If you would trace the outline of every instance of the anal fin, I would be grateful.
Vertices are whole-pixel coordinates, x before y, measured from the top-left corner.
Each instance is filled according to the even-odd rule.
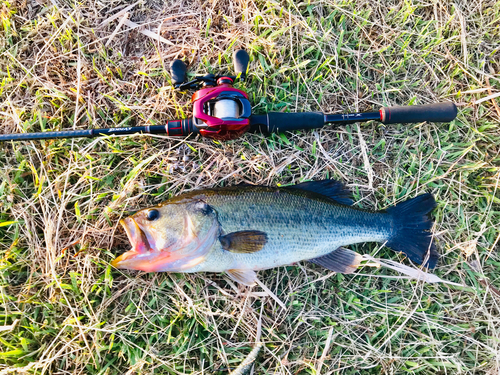
[[[229,277],[233,280],[237,282],[248,286],[255,285],[256,283],[257,275],[255,271],[247,269],[232,269],[226,271]]]
[[[310,259],[309,262],[319,265],[332,271],[347,274],[355,273],[354,272],[360,264],[363,259],[361,255],[351,250],[341,247],[330,253],[317,258]]]

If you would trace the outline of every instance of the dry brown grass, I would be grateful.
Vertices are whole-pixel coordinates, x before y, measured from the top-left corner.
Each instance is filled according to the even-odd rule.
[[[246,47],[252,58],[249,81],[241,86],[251,94],[255,114],[273,110],[343,112],[371,110],[382,105],[420,104],[449,99],[461,104],[459,118],[451,124],[415,124],[383,127],[373,123],[276,136],[249,135],[226,144],[198,138],[182,139],[141,136],[3,144],[0,153],[0,233],[2,317],[4,330],[0,332],[0,373],[185,374],[227,373],[241,362],[259,336],[265,345],[255,367],[256,374],[459,373],[498,373],[500,329],[499,226],[500,137],[495,99],[474,103],[499,91],[499,2],[383,2],[167,1],[143,1],[128,9],[128,20],[167,40],[161,42],[130,28],[122,16],[110,19],[132,3],[122,1],[69,3],[36,1],[2,2],[3,35],[0,39],[0,131],[11,132],[150,124],[190,115],[190,96],[170,89],[166,67],[173,58],[184,58],[192,72],[228,71],[233,48]],[[109,266],[110,259],[128,247],[125,234],[117,227],[119,217],[187,190],[245,182],[272,185],[335,177],[351,187],[359,207],[381,208],[426,190],[435,193],[439,204],[435,227],[443,256],[436,273],[443,278],[464,284],[463,288],[428,284],[395,278],[391,271],[364,269],[354,276],[336,275],[306,264],[260,272],[260,279],[268,289],[237,287],[222,275],[143,274],[119,272]],[[358,251],[403,260],[384,248],[364,244]],[[270,293],[287,306],[284,310]]]

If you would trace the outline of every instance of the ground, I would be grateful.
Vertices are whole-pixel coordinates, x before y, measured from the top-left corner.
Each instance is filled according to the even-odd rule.
[[[27,0],[1,2],[0,71],[0,133],[25,132],[156,124],[190,115],[190,93],[172,90],[167,65],[177,57],[189,64],[190,75],[232,71],[232,50],[245,47],[251,58],[248,80],[236,86],[249,92],[255,114],[270,111],[320,111],[334,113],[377,110],[382,106],[423,104],[451,100],[459,106],[458,118],[450,123],[381,124],[372,122],[271,136],[248,134],[237,140],[223,143],[195,137],[176,139],[163,136],[144,136],[3,143],[0,147],[0,264],[2,311],[0,318],[0,374],[226,374],[244,359],[259,338],[265,344],[256,361],[254,374],[391,374],[402,373],[441,374],[500,373],[500,231],[500,106],[500,2],[491,1],[256,1],[96,1]],[[364,267],[353,275],[340,275],[306,263],[259,272],[262,285],[249,288],[235,285],[223,274],[148,274],[115,270],[109,262],[130,246],[117,220],[137,210],[191,189],[247,183],[276,186],[334,177],[352,189],[357,208],[381,209],[426,191],[434,194],[438,203],[434,227],[441,259],[434,273],[441,278],[462,285],[431,284],[408,279],[388,269]],[[352,247],[359,252],[412,265],[403,256],[375,243]]]

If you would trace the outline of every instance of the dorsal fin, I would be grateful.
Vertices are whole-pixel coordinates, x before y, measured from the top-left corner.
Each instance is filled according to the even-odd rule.
[[[304,182],[293,186],[287,186],[287,188],[299,189],[314,192],[325,196],[341,204],[346,205],[352,205],[353,203],[351,192],[340,182],[332,179],[327,180],[315,181]]]

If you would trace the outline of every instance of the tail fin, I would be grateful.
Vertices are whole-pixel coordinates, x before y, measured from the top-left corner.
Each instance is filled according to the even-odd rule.
[[[425,266],[432,269],[436,266],[439,255],[432,240],[432,234],[430,231],[434,221],[428,216],[432,210],[436,207],[436,203],[432,194],[424,194],[410,199],[388,209],[387,212],[393,216],[394,222],[394,230],[393,234],[386,244],[389,247],[396,251],[400,251],[407,255],[411,260],[419,264],[423,264],[426,259]]]

